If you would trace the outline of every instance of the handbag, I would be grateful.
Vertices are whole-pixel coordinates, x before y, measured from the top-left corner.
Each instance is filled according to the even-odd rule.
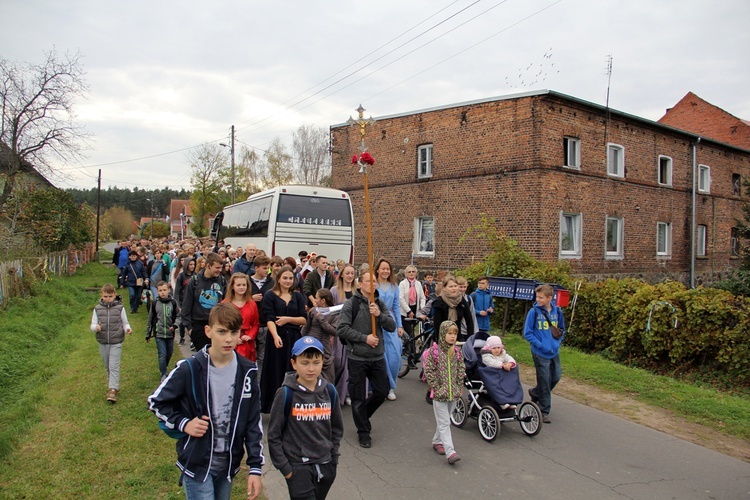
[[[136,286],[140,287],[141,286],[143,285],[143,278],[136,278]],[[131,269],[134,275],[136,275],[136,273],[131,263],[129,266]]]
[[[546,310],[542,309],[542,312],[550,326],[550,330],[552,335],[554,339],[558,340],[562,337],[563,333],[561,329],[552,323],[552,322]]]

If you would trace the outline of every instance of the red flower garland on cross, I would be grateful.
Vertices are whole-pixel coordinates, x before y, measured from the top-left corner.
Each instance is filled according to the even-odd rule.
[[[366,164],[371,166],[375,164],[375,159],[370,153],[365,151],[360,155],[353,155],[352,160],[352,164]]]

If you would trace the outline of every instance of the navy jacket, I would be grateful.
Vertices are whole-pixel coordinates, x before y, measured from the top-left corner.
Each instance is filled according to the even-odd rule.
[[[238,473],[243,456],[247,452],[247,463],[250,475],[261,475],[261,467],[265,464],[261,446],[262,431],[259,388],[257,378],[257,365],[253,362],[236,354],[238,366],[236,375],[230,426],[232,432],[230,441],[228,481]],[[186,424],[196,416],[211,415],[210,410],[211,399],[208,390],[209,355],[206,347],[190,358],[195,379],[195,400],[193,393],[193,383],[191,368],[186,360],[180,360],[175,368],[148,399],[149,409],[171,429],[184,430]],[[187,476],[203,482],[209,476],[213,455],[213,427],[209,421],[209,429],[203,437],[195,438],[188,435],[178,440],[176,445],[178,457],[176,465]]]

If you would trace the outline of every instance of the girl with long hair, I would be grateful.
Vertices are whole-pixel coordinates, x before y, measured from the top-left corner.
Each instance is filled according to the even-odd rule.
[[[387,399],[391,401],[396,399],[395,391],[397,384],[398,373],[401,365],[402,344],[401,337],[403,333],[400,310],[399,291],[390,262],[381,257],[375,266],[379,298],[387,305],[390,313],[396,323],[396,331],[388,331],[383,328],[383,333],[385,345],[385,357],[390,388]]]
[[[234,305],[239,311],[243,319],[240,336],[240,340],[235,349],[237,353],[252,361],[256,361],[255,341],[259,328],[259,312],[256,304],[251,295],[250,282],[248,276],[243,273],[234,273],[230,278],[227,287],[226,297],[223,302],[228,302]]]
[[[277,388],[281,387],[286,372],[292,371],[291,360],[291,352],[293,345],[301,336],[300,329],[306,322],[306,299],[302,294],[293,289],[294,275],[292,268],[284,265],[277,273],[274,288],[265,293],[261,305],[270,336],[265,342],[265,355],[260,384],[261,394],[261,411],[269,414]]]

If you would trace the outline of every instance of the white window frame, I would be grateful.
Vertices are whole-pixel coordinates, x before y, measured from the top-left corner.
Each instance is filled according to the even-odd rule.
[[[711,181],[710,167],[708,165],[704,165],[700,164],[698,168],[697,191],[703,193],[710,193]]]
[[[657,222],[656,243],[656,253],[657,257],[666,258],[670,258],[672,253],[672,224],[669,222],[663,222],[659,221],[661,222]],[[664,237],[665,241],[664,248],[660,249],[659,245],[660,235],[664,231]]]
[[[708,234],[706,225],[698,225],[696,229],[696,257],[707,257],[707,238]]]
[[[423,216],[414,218],[413,254],[416,256],[427,257],[434,257],[435,236],[434,217],[430,216]],[[431,242],[422,238],[425,236],[431,236]],[[425,222],[429,222],[428,227],[425,227]],[[424,247],[423,243],[428,243],[428,245]],[[429,243],[431,243],[431,247],[430,249]]]
[[[581,158],[580,139],[572,136],[563,136],[563,153],[564,157],[563,162],[563,167],[569,168],[580,169],[581,163]],[[571,153],[571,144],[573,150]]]
[[[559,251],[560,258],[574,259],[578,259],[582,257],[582,213],[572,213],[560,212]],[[566,221],[571,220],[573,233],[571,240],[572,242],[573,248],[563,250],[564,230],[567,226]]]
[[[613,217],[607,216],[605,219],[605,258],[610,259],[622,259],[624,255],[624,219],[620,217]],[[617,241],[615,246],[615,250],[610,250],[608,240],[610,223],[614,223],[617,225],[616,230],[616,235]]]
[[[657,162],[657,181],[659,185],[668,186],[672,186],[673,161],[671,157],[663,155],[659,155]],[[663,160],[667,160],[667,171],[665,177],[665,179],[661,179],[661,165]]]
[[[607,172],[609,176],[624,178],[625,176],[625,148],[621,145],[613,143],[607,143]],[[615,150],[619,153],[617,163],[615,166],[615,172],[611,171],[610,167],[612,162],[611,156]]]
[[[433,174],[433,143],[421,145],[417,149],[417,170],[418,178],[431,178]],[[423,153],[424,152],[425,158],[423,161]]]

